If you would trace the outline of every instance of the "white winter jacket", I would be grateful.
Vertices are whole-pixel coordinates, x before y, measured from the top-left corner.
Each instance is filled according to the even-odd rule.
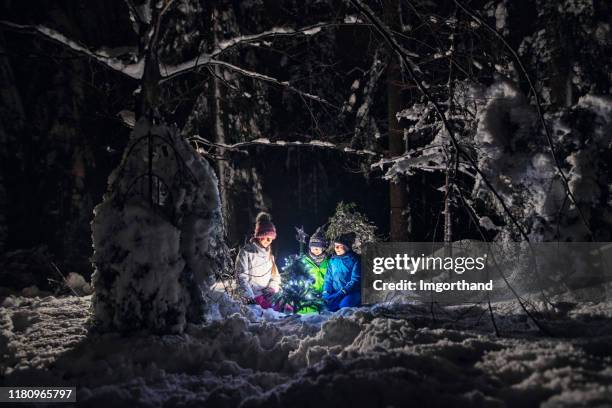
[[[278,292],[280,285],[280,276],[269,248],[265,249],[252,241],[240,249],[236,259],[235,268],[239,289],[242,295],[249,298],[253,298],[263,293],[262,289],[269,287]]]

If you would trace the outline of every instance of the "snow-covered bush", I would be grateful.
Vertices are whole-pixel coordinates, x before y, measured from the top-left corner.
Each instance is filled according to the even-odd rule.
[[[535,110],[515,84],[508,80],[500,78],[488,88],[474,88],[473,92],[481,100],[486,101],[477,107],[477,127],[474,137],[474,149],[477,154],[477,164],[515,216],[529,232],[543,221],[552,222],[564,200],[563,184],[555,177],[554,163],[544,146],[543,138],[538,131],[538,120]],[[504,211],[500,201],[495,199],[481,177],[477,177],[472,194],[473,198],[483,201],[504,219],[509,228],[504,230],[503,234],[509,235],[517,233]]]
[[[564,213],[560,240],[572,239],[577,241],[593,239],[600,241],[609,241],[612,237],[609,232],[612,221],[610,192],[611,188],[610,179],[612,175],[610,167],[611,154],[610,145],[612,141],[612,97],[588,94],[579,99],[577,103],[571,107],[552,114],[550,116],[554,131],[555,143],[562,155],[564,171],[569,178],[569,187],[589,225],[593,236],[589,234],[575,206],[570,206]]]
[[[188,143],[167,126],[154,125],[142,118],[132,133],[131,140],[119,166],[109,177],[109,186],[102,203],[95,208],[92,225],[94,250],[93,261],[95,269],[92,282],[95,291],[93,300],[94,314],[101,328],[125,331],[143,329],[159,332],[182,332],[188,322],[197,323],[203,321],[207,294],[214,277],[230,265],[223,237],[223,227],[216,177],[210,165],[194,151]]]
[[[474,146],[479,167],[534,241],[564,240],[585,241],[592,238],[578,210],[568,197],[535,110],[515,84],[503,79],[482,90],[479,96],[487,102],[477,107],[477,129],[474,138]],[[608,219],[609,169],[602,154],[608,147],[612,134],[610,130],[612,103],[609,97],[585,95],[574,106],[551,113],[546,118],[548,126],[552,129],[553,145],[560,164],[569,181],[569,187],[588,223],[599,240],[606,237],[609,223]],[[498,201],[493,196],[481,178],[477,178],[472,194],[473,198],[482,200],[505,220],[507,227],[501,235],[517,238],[517,233]]]

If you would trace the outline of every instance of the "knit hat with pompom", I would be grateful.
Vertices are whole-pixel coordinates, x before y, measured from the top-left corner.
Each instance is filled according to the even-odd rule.
[[[254,234],[254,238],[260,238],[269,237],[275,240],[277,233],[276,235],[276,230],[274,225],[271,221],[271,215],[265,212],[260,212],[256,218],[256,222]]]
[[[310,248],[315,247],[326,249],[328,245],[323,229],[320,226],[313,234],[310,238],[309,242],[309,246]]]

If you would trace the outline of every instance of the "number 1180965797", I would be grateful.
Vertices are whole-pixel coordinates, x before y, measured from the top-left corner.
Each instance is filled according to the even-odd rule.
[[[75,387],[0,387],[0,402],[76,402],[76,391]]]

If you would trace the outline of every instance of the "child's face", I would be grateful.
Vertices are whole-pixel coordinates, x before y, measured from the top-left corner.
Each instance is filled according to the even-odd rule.
[[[264,248],[268,248],[271,244],[274,239],[270,237],[261,237],[263,238],[258,238],[258,241],[260,245]]]
[[[345,254],[346,252],[346,248],[343,244],[337,243],[335,243],[334,246],[334,250],[336,254],[336,255],[340,256]]]
[[[314,246],[309,248],[312,255],[317,256],[321,255],[323,252],[323,248]]]

